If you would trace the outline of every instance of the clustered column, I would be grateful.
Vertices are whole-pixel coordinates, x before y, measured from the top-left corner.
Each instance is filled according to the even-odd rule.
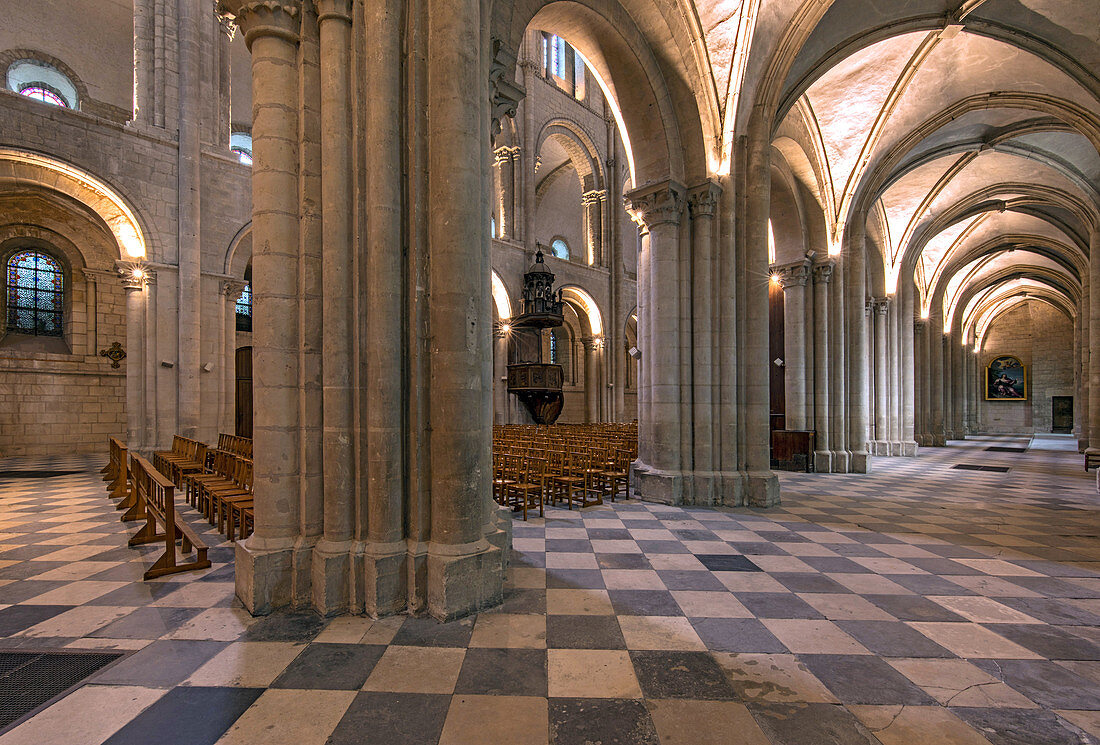
[[[807,282],[810,272],[810,262],[801,262],[781,269],[779,276],[784,293],[784,369],[786,400],[786,430],[803,430],[807,429],[806,404],[807,391],[806,346],[806,306]]]

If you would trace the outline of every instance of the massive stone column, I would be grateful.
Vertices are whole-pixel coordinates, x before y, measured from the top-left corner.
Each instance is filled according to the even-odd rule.
[[[901,393],[900,408],[899,412],[901,445],[900,456],[915,456],[917,451],[916,434],[917,403],[916,396],[916,352],[919,341],[916,337],[912,287],[899,287],[901,305],[899,316],[899,358]]]
[[[957,440],[965,440],[967,431],[966,422],[967,398],[965,394],[966,388],[965,347],[958,335],[953,335],[949,340],[952,347],[952,357],[954,361],[955,377],[955,383],[953,387],[955,426],[955,435]],[[961,330],[957,333],[961,335]]]
[[[722,190],[717,183],[709,181],[690,190],[688,200],[692,231],[691,277],[692,321],[691,331],[692,345],[692,459],[694,474],[692,489],[692,501],[697,504],[713,504],[722,502],[721,486],[713,476],[718,458],[714,408],[716,402],[714,349],[715,337],[714,309],[717,301],[717,286],[721,276],[716,267],[714,244],[714,229],[715,217]]]
[[[902,426],[901,422],[903,389],[902,374],[899,368],[901,335],[899,326],[900,308],[900,298],[895,294],[890,299],[886,324],[888,362],[886,375],[887,379],[888,403],[887,407],[888,417],[888,443],[887,454],[893,456],[902,456]]]
[[[254,416],[255,524],[253,535],[236,545],[236,592],[250,613],[261,614],[291,602],[295,542],[299,532],[299,432],[298,163],[298,84],[296,56],[300,7],[296,1],[254,3],[224,0],[220,7],[235,16],[252,54],[253,146],[253,178]]]
[[[890,353],[887,342],[887,320],[890,304],[890,297],[876,298],[872,304],[872,320],[874,327],[874,350],[873,354],[874,372],[875,414],[874,418],[875,428],[875,452],[879,455],[889,455],[889,447],[890,435],[888,429],[889,415],[888,417],[887,370]]]
[[[1090,446],[1092,434],[1090,423],[1091,399],[1094,393],[1100,396],[1100,391],[1094,391],[1090,384],[1091,344],[1091,286],[1087,276],[1082,283],[1083,289],[1080,310],[1078,317],[1078,324],[1080,328],[1080,366],[1079,370],[1080,384],[1079,408],[1080,432],[1078,443],[1080,452],[1084,452]]]
[[[487,191],[482,175],[488,171],[490,121],[487,104],[489,71],[484,64],[481,3],[476,0],[428,0],[426,11],[427,181],[430,211],[427,216],[430,353],[429,435],[431,532],[427,561],[427,607],[432,616],[445,620],[500,601],[503,589],[503,559],[501,550],[486,539],[491,493],[491,425],[490,280]]]
[[[859,214],[852,217],[847,238],[848,260],[846,305],[848,322],[849,379],[848,402],[848,448],[852,453],[848,471],[855,473],[865,473],[870,471],[870,455],[867,439],[869,416],[869,369],[866,282],[866,240],[865,215]]]
[[[353,359],[352,322],[354,317],[351,224],[352,185],[350,81],[351,0],[321,0],[317,3],[320,53],[321,182],[323,318],[322,369],[323,428],[322,437],[324,526],[322,539],[313,547],[312,578],[312,602],[322,616],[348,611],[351,594],[351,552],[355,529],[355,461],[353,447]]]
[[[805,261],[781,268],[779,274],[784,294],[784,370],[786,401],[786,430],[807,430],[806,409],[807,377],[806,364],[806,307],[807,281],[810,271],[809,262]]]
[[[679,230],[685,203],[685,190],[671,181],[633,191],[627,195],[631,209],[645,225],[639,259],[639,340],[641,355],[639,366],[639,458],[635,466],[635,491],[648,500],[676,504],[682,501],[684,491],[681,448],[681,393],[682,387],[680,357],[680,271]]]
[[[830,448],[830,427],[829,344],[829,314],[830,302],[829,298],[830,282],[834,266],[831,260],[814,264],[813,271],[814,312],[814,389],[815,471],[822,473],[832,472],[832,452]]]
[[[145,411],[144,381],[145,377],[144,362],[144,329],[145,297],[143,276],[132,273],[122,274],[122,282],[126,296],[126,381],[127,447],[136,450],[144,448],[147,443]]]
[[[928,331],[928,323],[926,319],[914,319],[915,354],[915,420],[916,424],[915,437],[919,447],[930,447],[930,405],[928,380],[929,368],[928,360],[929,354]]]
[[[745,458],[747,502],[754,506],[771,506],[779,503],[779,483],[770,466],[771,438],[770,413],[770,361],[768,220],[770,215],[770,130],[765,117],[755,114],[751,120],[747,140],[745,194],[745,265],[744,288],[746,308],[743,375],[745,430]]]
[[[944,337],[942,311],[934,308],[928,326],[929,364],[929,380],[930,446],[941,447],[946,446],[945,417],[945,394]]]

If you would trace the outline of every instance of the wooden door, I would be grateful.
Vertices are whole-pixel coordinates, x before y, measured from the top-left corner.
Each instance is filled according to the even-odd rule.
[[[1072,432],[1073,426],[1073,396],[1052,396],[1052,432],[1057,433],[1068,433]]]
[[[248,346],[237,349],[236,354],[235,374],[236,380],[236,411],[235,434],[238,436],[251,438],[253,433],[252,365],[252,347]]]

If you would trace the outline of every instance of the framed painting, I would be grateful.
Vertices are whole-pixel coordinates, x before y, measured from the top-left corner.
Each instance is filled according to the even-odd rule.
[[[990,361],[986,369],[985,390],[985,399],[992,401],[996,400],[1007,401],[1022,401],[1027,400],[1026,369],[1018,358],[1011,356],[999,356]]]

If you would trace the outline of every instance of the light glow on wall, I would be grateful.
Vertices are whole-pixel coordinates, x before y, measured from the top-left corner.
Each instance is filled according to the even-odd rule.
[[[123,258],[142,258],[146,256],[146,245],[136,217],[119,195],[105,184],[86,172],[55,159],[35,153],[0,147],[0,162],[12,164],[0,178],[0,183],[5,181],[44,187],[66,194],[81,202],[91,209],[105,222],[117,241]]]
[[[592,297],[582,289],[575,287],[566,287],[562,289],[563,299],[570,301],[581,308],[588,320],[592,335],[597,336],[602,335],[602,318],[598,306]]]
[[[491,270],[492,290],[492,295],[497,311],[499,321],[503,324],[511,319],[511,306],[507,291],[501,279],[495,270]]]

